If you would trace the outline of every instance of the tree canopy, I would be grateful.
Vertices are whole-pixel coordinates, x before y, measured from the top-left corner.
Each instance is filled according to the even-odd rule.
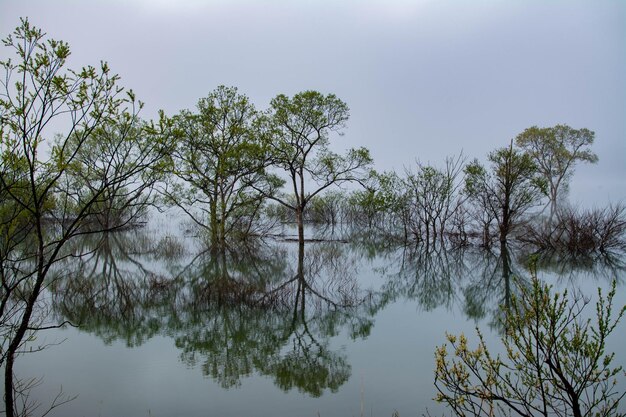
[[[587,128],[574,129],[566,125],[557,125],[553,127],[541,128],[534,126],[527,129],[516,137],[515,143],[532,157],[539,171],[547,182],[550,208],[550,219],[556,214],[558,200],[568,189],[569,182],[574,171],[575,163],[584,162],[594,163],[598,161],[598,157],[590,148],[594,141],[595,133]]]
[[[258,220],[261,206],[265,195],[271,196],[282,182],[266,174],[269,148],[268,137],[259,120],[259,114],[251,101],[234,87],[219,86],[206,97],[198,101],[196,113],[186,110],[172,118],[176,147],[171,156],[172,163],[170,172],[173,178],[163,190],[167,200],[182,208],[196,223],[209,231],[213,248],[225,247],[227,238],[235,233],[249,230],[253,221]]]
[[[296,212],[300,241],[303,241],[303,213],[308,203],[318,194],[331,186],[354,181],[358,182],[366,179],[373,162],[368,150],[362,147],[348,150],[344,156],[331,151],[329,146],[331,133],[341,134],[349,117],[349,110],[347,105],[333,94],[324,95],[316,91],[307,91],[296,94],[291,98],[280,94],[271,101],[269,120],[274,135],[271,145],[272,164],[285,172],[288,178],[287,182],[293,200],[278,196],[271,198]]]
[[[500,148],[490,153],[488,158],[491,164],[491,171],[486,170],[476,159],[465,167],[465,190],[471,201],[478,205],[480,210],[488,212],[497,221],[500,241],[505,244],[508,236],[515,226],[518,220],[532,207],[537,205],[545,187],[541,178],[537,176],[536,166],[530,155],[515,149],[511,143],[509,147]]]

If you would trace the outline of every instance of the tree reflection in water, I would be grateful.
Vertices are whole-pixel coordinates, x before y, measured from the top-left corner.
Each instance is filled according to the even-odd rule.
[[[401,299],[415,300],[426,312],[442,307],[451,310],[455,304],[459,306],[468,318],[476,320],[488,319],[490,328],[501,330],[501,315],[509,304],[512,294],[519,294],[520,287],[529,284],[531,275],[541,272],[555,275],[559,279],[574,280],[584,275],[607,278],[607,283],[616,276],[622,276],[626,270],[626,264],[620,257],[607,253],[586,260],[579,257],[556,257],[546,254],[529,254],[520,249],[515,249],[505,245],[501,246],[499,251],[479,250],[472,248],[447,248],[440,245],[406,247],[395,252],[397,259],[388,261],[381,272],[387,279],[380,293],[378,309]]]
[[[400,299],[407,299],[416,300],[425,311],[431,311],[442,306],[449,309],[455,304],[459,302],[458,296],[468,276],[472,273],[468,252],[462,249],[450,250],[440,244],[435,245],[406,247],[401,251],[396,252],[398,259],[390,260],[389,265],[397,266],[396,269],[385,268],[384,274],[387,278],[383,287],[383,304],[392,303]]]
[[[624,253],[607,251],[594,253],[558,252],[553,251],[533,252],[529,253],[523,250],[519,252],[519,258],[528,265],[530,265],[538,271],[542,271],[556,275],[561,280],[574,282],[584,275],[586,279],[603,280],[609,282],[616,279],[619,285],[623,282],[624,273],[626,270],[626,260]]]
[[[130,347],[141,345],[150,338],[159,333],[163,325],[162,320],[163,312],[170,309],[177,289],[174,281],[170,281],[157,266],[146,262],[158,247],[158,242],[154,243],[141,232],[125,232],[88,235],[77,241],[72,249],[77,253],[85,255],[67,262],[62,267],[67,272],[64,279],[54,281],[51,290],[54,310],[60,317],[77,325],[83,330],[95,334],[107,343],[122,339]]]
[[[226,389],[239,385],[242,378],[256,373],[270,377],[283,390],[297,389],[313,396],[320,396],[327,389],[335,391],[350,378],[351,370],[344,351],[331,347],[331,338],[345,330],[353,338],[368,336],[372,323],[369,304],[373,298],[358,285],[356,263],[344,250],[345,244],[334,242],[321,242],[299,247],[293,263],[289,259],[293,246],[259,244],[236,251],[201,252],[191,258],[169,259],[162,263],[157,262],[159,244],[152,243],[139,233],[118,233],[82,240],[83,249],[89,249],[90,255],[66,267],[75,269],[66,279],[57,281],[53,290],[53,308],[59,316],[80,326],[81,330],[95,334],[107,343],[123,339],[128,346],[138,346],[157,334],[173,338],[184,363],[199,368]]]
[[[352,240],[309,242],[305,245],[280,242],[262,243],[222,252],[200,251],[192,256],[184,253],[184,243],[169,237],[156,241],[143,233],[136,231],[95,236],[83,239],[75,253],[90,253],[78,261],[65,265],[66,277],[52,282],[53,308],[60,320],[68,320],[109,343],[120,339],[130,346],[139,346],[155,335],[171,337],[180,352],[181,361],[191,367],[196,367],[226,389],[239,386],[243,378],[256,374],[271,378],[275,385],[286,391],[295,389],[313,396],[321,396],[325,390],[337,391],[351,376],[351,367],[344,350],[333,346],[333,337],[343,332],[352,339],[368,337],[374,316],[389,304],[402,300],[414,300],[425,310],[459,307],[472,320],[486,320],[498,330],[503,307],[530,276],[529,266],[570,277],[592,265],[564,261],[503,247],[497,252],[462,249],[451,250],[437,245],[396,249],[383,239],[381,245],[372,237],[361,247]],[[359,281],[359,269],[364,263],[379,260],[378,273],[386,278],[377,291],[363,290]],[[625,270],[623,261],[606,256],[603,263],[594,259],[593,268],[600,268],[608,276],[618,276]]]
[[[501,330],[503,307],[509,308],[512,292],[519,294],[520,287],[529,284],[529,275],[520,269],[518,264],[512,261],[510,247],[505,244],[501,244],[499,253],[489,252],[482,252],[483,257],[476,256],[472,268],[475,272],[470,281],[464,288],[465,305],[464,310],[468,317],[475,319],[484,319],[488,314],[490,318],[489,327]]]

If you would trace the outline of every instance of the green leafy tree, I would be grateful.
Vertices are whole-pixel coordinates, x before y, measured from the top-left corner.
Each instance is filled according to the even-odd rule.
[[[539,171],[547,183],[548,187],[547,194],[549,198],[550,212],[550,220],[555,215],[560,196],[567,192],[568,186],[574,171],[574,166],[579,162],[597,163],[598,159],[597,155],[592,152],[590,148],[594,141],[595,133],[587,129],[574,129],[566,125],[559,125],[547,128],[530,127],[516,137],[515,144],[530,154],[536,164]]]
[[[535,206],[539,203],[545,189],[545,183],[537,175],[537,168],[531,156],[514,148],[512,142],[509,147],[497,149],[489,154],[488,158],[491,164],[491,172],[476,160],[473,161],[465,167],[465,191],[478,210],[486,212],[497,221],[500,242],[505,245],[508,237],[528,209]]]
[[[227,238],[236,232],[249,230],[251,223],[258,217],[265,195],[273,195],[275,188],[282,183],[275,178],[266,175],[265,168],[267,161],[267,136],[263,134],[258,121],[258,113],[248,97],[238,93],[236,88],[220,86],[205,98],[198,100],[197,113],[183,111],[173,119],[177,143],[176,148],[172,155],[172,173],[177,180],[172,181],[164,191],[169,201],[182,208],[193,221],[210,232],[212,248],[225,247]]]
[[[305,217],[307,221],[311,221],[315,223],[335,226],[343,220],[344,204],[346,200],[346,193],[337,190],[333,190],[324,193],[314,200],[305,213]]]
[[[349,216],[350,221],[357,225],[363,225],[369,228],[376,227],[385,232],[402,233],[403,239],[408,239],[409,227],[409,204],[411,190],[407,188],[406,183],[394,172],[380,172],[372,171],[364,190],[356,190],[352,192],[348,200]]]
[[[372,162],[369,152],[366,148],[350,149],[344,156],[330,151],[330,134],[334,132],[340,134],[349,116],[348,106],[333,94],[324,95],[316,91],[306,91],[296,94],[291,98],[280,94],[271,101],[270,117],[269,122],[272,128],[274,138],[271,144],[271,158],[273,166],[282,170],[287,174],[287,183],[294,201],[282,196],[269,196],[274,200],[295,212],[300,243],[304,241],[304,212],[309,202],[328,187],[349,182],[359,182],[366,179]]]
[[[57,210],[52,210],[52,215],[62,218],[70,214],[72,210],[79,211],[84,205],[85,201],[94,200],[89,206],[88,214],[92,222],[90,227],[96,230],[109,230],[135,226],[137,221],[145,217],[148,207],[155,202],[154,191],[156,182],[163,178],[165,155],[169,155],[171,148],[171,141],[168,135],[163,134],[163,126],[140,120],[138,112],[144,104],[136,101],[133,92],[128,93],[130,109],[106,118],[86,136],[79,129],[68,138],[58,135],[52,149],[52,160],[63,174],[56,185],[57,193]]]
[[[595,323],[585,318],[583,311],[588,302],[580,295],[569,297],[567,293],[553,293],[551,287],[533,278],[532,287],[523,289],[520,297],[512,295],[510,306],[503,311],[505,335],[501,338],[505,357],[491,355],[480,330],[478,347],[474,350],[469,348],[466,336],[447,336],[452,351],[444,344],[436,349],[435,385],[438,392],[436,400],[445,404],[458,416],[491,416],[495,415],[536,416],[569,416],[580,417],[603,416],[623,416],[618,404],[625,395],[616,390],[616,378],[623,372],[621,366],[613,366],[614,353],[605,353],[606,341],[624,314],[626,307],[621,308],[614,317],[613,304],[615,285],[605,298],[598,289]]]
[[[120,224],[93,226],[102,212],[103,203],[110,200],[117,185],[128,186],[133,192],[117,195],[115,208],[124,211],[142,199],[143,183],[138,180],[161,156],[157,151],[146,156],[144,148],[126,147],[126,142],[135,143],[136,135],[111,134],[108,138],[110,149],[134,149],[127,154],[116,152],[101,153],[96,144],[103,137],[97,132],[119,122],[129,129],[135,129],[137,106],[131,93],[125,95],[117,83],[119,77],[111,73],[107,64],[74,70],[64,68],[71,51],[67,43],[46,38],[44,33],[23,19],[19,27],[2,42],[14,57],[0,62],[3,74],[0,78],[0,192],[3,196],[0,247],[0,327],[1,335],[0,362],[5,370],[4,387],[5,412],[8,417],[29,413],[28,403],[21,410],[15,397],[24,394],[13,375],[16,356],[39,328],[54,326],[38,308],[41,295],[52,279],[55,264],[69,254],[66,250],[69,242],[78,235],[114,229]],[[64,134],[51,141],[53,127],[66,127]],[[118,158],[123,158],[124,164],[117,164]],[[85,166],[94,162],[98,166]]]

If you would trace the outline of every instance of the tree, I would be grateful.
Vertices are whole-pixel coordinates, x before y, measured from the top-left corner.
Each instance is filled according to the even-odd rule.
[[[315,223],[329,225],[334,228],[339,223],[343,222],[344,209],[347,196],[345,192],[334,190],[321,194],[318,198],[314,200],[305,213],[306,220]]]
[[[536,176],[536,167],[531,156],[514,148],[512,142],[509,147],[497,149],[489,154],[488,158],[491,163],[492,169],[489,173],[476,159],[465,167],[465,191],[472,202],[478,206],[478,211],[484,211],[490,214],[489,218],[495,219],[498,224],[500,243],[505,244],[509,235],[513,230],[516,224],[528,209],[538,204],[545,188],[543,181]]]
[[[464,159],[461,153],[457,158],[447,157],[445,167],[441,169],[422,163],[417,163],[417,172],[406,171],[406,188],[410,190],[411,222],[412,233],[418,241],[424,240],[426,244],[435,243],[438,238],[442,243],[448,228],[448,223],[459,210],[462,202],[459,191],[464,183],[458,179],[462,172]]]
[[[61,220],[73,210],[80,210],[84,205],[85,200],[95,197],[94,203],[90,205],[89,214],[92,223],[90,227],[96,230],[111,230],[134,226],[136,221],[144,217],[148,207],[154,203],[154,185],[163,178],[165,165],[163,156],[168,155],[171,148],[171,142],[167,136],[162,134],[164,128],[141,120],[138,112],[144,104],[135,102],[135,94],[128,92],[130,109],[106,118],[85,137],[83,132],[79,130],[66,139],[63,135],[56,136],[52,150],[52,159],[63,171],[56,186],[57,206],[64,210],[54,210],[51,214]]]
[[[77,236],[122,227],[120,223],[110,224],[99,222],[105,203],[114,198],[116,209],[126,212],[142,199],[143,193],[152,181],[140,181],[168,150],[160,141],[149,143],[148,148],[132,146],[140,135],[127,135],[107,129],[111,126],[123,126],[130,131],[141,127],[135,111],[139,108],[132,93],[126,95],[117,84],[118,78],[103,61],[98,68],[89,66],[77,71],[64,68],[71,51],[67,43],[46,38],[44,33],[23,19],[20,26],[3,41],[15,56],[15,61],[8,59],[0,63],[4,73],[0,80],[0,192],[2,196],[2,222],[0,228],[0,326],[2,337],[0,360],[5,370],[4,395],[7,417],[28,412],[17,407],[16,396],[21,394],[14,380],[14,367],[16,356],[39,328],[57,325],[45,321],[47,317],[38,310],[40,297],[55,275],[64,272],[53,268],[55,264],[66,257],[76,255],[68,252],[68,243]],[[103,152],[98,143],[102,141],[101,128],[108,132],[104,146],[112,152]],[[67,129],[49,143],[52,127]],[[127,193],[118,193],[120,184],[127,188]]]
[[[164,192],[169,200],[184,210],[196,223],[210,232],[212,248],[225,247],[227,237],[237,230],[246,230],[258,215],[264,196],[250,185],[253,184],[265,194],[272,195],[279,182],[265,174],[267,146],[266,137],[258,127],[258,114],[248,97],[238,93],[236,88],[220,86],[205,98],[199,100],[197,106],[198,112],[183,111],[173,119],[177,140],[177,146],[172,156],[173,162],[172,172],[175,178],[183,181],[184,186],[174,181]]]
[[[599,289],[595,324],[584,317],[583,310],[589,301],[578,295],[570,298],[567,293],[553,293],[552,288],[534,278],[531,288],[524,288],[520,297],[512,296],[510,306],[503,311],[505,335],[501,338],[506,358],[490,354],[482,334],[478,330],[479,342],[477,349],[470,349],[465,336],[447,335],[454,357],[450,360],[446,344],[436,349],[435,385],[438,392],[436,400],[444,403],[458,416],[491,416],[495,415],[588,417],[595,416],[624,416],[617,407],[624,394],[616,391],[615,378],[622,373],[622,366],[613,367],[614,353],[605,354],[606,341],[626,311],[624,306],[613,318],[613,297],[615,293],[615,283],[605,299]]]
[[[359,182],[365,180],[372,162],[369,152],[366,148],[351,149],[343,156],[331,151],[329,147],[331,132],[340,133],[349,117],[349,107],[333,94],[324,95],[315,91],[306,91],[297,94],[292,98],[280,94],[271,101],[270,122],[274,135],[274,139],[271,145],[271,159],[274,166],[286,172],[294,201],[278,196],[268,196],[296,213],[299,241],[304,243],[303,213],[309,202],[321,192],[331,186],[349,182]]]
[[[542,174],[548,185],[548,193],[550,208],[550,221],[557,210],[557,204],[561,195],[567,192],[569,182],[574,172],[574,167],[577,162],[597,163],[598,156],[589,149],[594,141],[595,133],[587,129],[573,129],[565,124],[548,128],[530,127],[516,137],[515,144],[530,154],[537,166],[538,171]]]
[[[381,230],[394,232],[401,231],[404,239],[408,239],[409,206],[410,192],[405,183],[395,172],[381,172],[371,171],[365,189],[353,191],[348,200],[348,205],[351,222],[371,228],[375,226]]]

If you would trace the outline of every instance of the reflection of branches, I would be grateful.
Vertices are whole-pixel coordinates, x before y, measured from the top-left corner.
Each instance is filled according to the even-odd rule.
[[[233,304],[266,304],[264,299],[267,289],[273,282],[280,281],[287,266],[286,258],[281,248],[268,246],[260,242],[253,246],[243,246],[239,251],[225,250],[217,252],[208,250],[201,251],[197,254],[183,266],[173,270],[174,280],[179,281],[184,285],[184,290],[178,295],[179,303],[186,305],[212,305],[219,306]]]
[[[398,254],[399,259],[395,262],[401,266],[398,271],[391,274],[384,287],[386,301],[390,302],[400,297],[418,300],[421,306],[429,311],[443,305],[449,308],[452,304],[458,287],[462,279],[469,274],[469,269],[465,262],[464,252],[460,249],[450,250],[440,244],[435,244],[428,246],[418,246],[406,248]]]
[[[317,310],[328,308],[338,309],[354,307],[363,302],[365,297],[360,292],[356,276],[356,259],[347,256],[343,249],[345,245],[337,242],[312,243],[304,256],[304,247],[299,252],[296,271],[289,271],[289,279],[279,282],[272,288],[268,288],[263,297],[286,306],[294,305],[305,300],[304,294],[309,294],[313,297],[306,298],[308,307]]]
[[[190,366],[200,365],[203,373],[217,380],[223,387],[228,388],[239,384],[241,378],[249,375],[261,364],[267,361],[269,357],[277,355],[283,342],[281,338],[283,332],[279,331],[285,321],[263,308],[257,308],[247,305],[234,306],[227,304],[218,307],[209,303],[204,305],[204,309],[185,312],[186,320],[180,322],[174,334],[176,345],[181,351],[181,359]]]
[[[377,258],[388,258],[398,251],[398,248],[405,248],[405,240],[399,239],[388,233],[384,233],[374,232],[370,229],[365,229],[353,227],[346,239],[349,241],[354,252],[367,259],[371,260]],[[389,263],[395,262],[390,258]]]
[[[32,378],[25,380],[16,380],[13,386],[14,398],[18,404],[18,408],[20,411],[20,415],[27,416],[33,416],[42,405],[38,400],[31,399],[30,395],[34,389],[41,385],[43,379],[39,378]],[[62,388],[55,396],[47,407],[45,411],[41,416],[44,417],[50,413],[54,409],[74,400],[77,396],[69,396],[64,394]]]
[[[481,320],[489,312],[496,317],[499,313],[501,305],[505,305],[512,294],[511,277],[516,268],[506,247],[498,254],[488,251],[475,252],[458,248],[450,249],[441,245],[433,245],[408,249],[398,253],[399,271],[388,274],[388,279],[383,288],[383,295],[379,298],[380,307],[401,297],[418,301],[423,308],[429,311],[442,306],[449,309],[456,303],[464,303],[463,310],[468,317]]]
[[[465,303],[465,311],[468,316],[477,319],[484,318],[490,311],[492,318],[489,326],[500,329],[502,321],[502,307],[508,307],[513,292],[518,292],[520,285],[526,285],[527,277],[519,271],[518,265],[513,262],[509,247],[502,245],[498,254],[488,251],[482,252],[482,256],[475,256],[473,270],[479,271],[464,289]]]
[[[464,288],[464,296],[465,302],[464,311],[467,316],[476,319],[483,318],[486,314],[486,310],[490,305],[488,302],[493,294],[498,291],[501,283],[502,275],[502,269],[504,258],[490,251],[486,250],[481,252],[475,253],[470,257],[471,269],[474,272],[468,278],[469,283]],[[498,308],[498,304],[494,307]]]
[[[264,374],[273,376],[275,384],[285,391],[296,388],[315,397],[320,397],[325,389],[329,389],[334,392],[347,381],[351,374],[351,368],[343,354],[329,350],[327,344],[317,344],[309,332],[301,335],[295,334],[291,346],[291,351],[280,357],[274,356],[264,362],[260,370]]]
[[[356,260],[343,250],[348,246],[335,243],[313,245],[306,258],[299,252],[297,265],[289,264],[288,247],[259,243],[251,248],[243,248],[239,251],[201,252],[183,262],[164,265],[171,275],[164,275],[150,257],[150,247],[140,238],[127,240],[125,234],[105,237],[99,242],[83,243],[88,247],[95,247],[90,255],[74,265],[74,273],[55,284],[54,299],[55,312],[78,324],[82,329],[97,334],[107,342],[117,339],[125,340],[128,345],[137,345],[156,334],[163,334],[173,337],[184,362],[191,366],[200,366],[204,374],[214,378],[225,387],[237,386],[242,378],[255,372],[270,376],[284,389],[296,388],[313,396],[321,395],[324,389],[336,390],[350,376],[350,367],[344,355],[329,348],[329,339],[346,327],[353,338],[366,335],[371,327],[366,295],[359,289],[356,277]]]
[[[535,253],[520,253],[520,257],[524,263],[529,264],[538,271],[543,271],[557,275],[561,279],[573,281],[578,279],[583,275],[597,279],[604,279],[609,282],[615,279],[620,283],[626,269],[626,262],[622,253],[604,252],[600,253],[580,254],[567,253],[555,251],[542,251]]]
[[[282,355],[274,355],[264,362],[260,369],[263,374],[272,375],[276,384],[285,391],[296,387],[301,391],[317,397],[327,388],[336,391],[350,376],[350,367],[344,355],[331,351],[328,347],[328,341],[331,336],[337,334],[337,330],[347,324],[353,329],[352,335],[357,335],[354,329],[362,330],[371,328],[361,322],[365,319],[359,315],[358,307],[362,302],[358,296],[358,289],[354,276],[354,264],[345,261],[346,257],[342,256],[341,246],[335,243],[314,245],[304,257],[304,245],[299,246],[297,274],[284,285],[278,286],[282,295],[280,307],[277,311],[281,314],[288,314],[288,305],[292,307],[292,316],[282,338],[291,349]]]
[[[146,267],[141,257],[149,252],[150,246],[143,235],[135,232],[104,234],[81,240],[81,250],[89,254],[74,263],[66,265],[66,268],[74,268],[73,277],[55,282],[53,290],[53,300],[56,312],[85,330],[95,332],[108,343],[118,338],[123,338],[129,346],[139,345],[158,331],[158,311],[148,315],[147,310],[164,302],[171,302],[175,288],[159,273]]]
[[[350,376],[350,368],[343,355],[328,349],[328,339],[346,325],[359,331],[370,328],[359,323],[359,315],[346,300],[357,299],[354,295],[348,296],[344,285],[334,285],[333,279],[345,282],[345,276],[354,277],[354,273],[346,274],[349,268],[340,262],[341,256],[339,249],[324,244],[311,250],[309,259],[303,257],[304,251],[300,251],[295,271],[283,262],[287,257],[284,249],[274,248],[269,252],[278,250],[282,252],[265,258],[261,264],[279,262],[282,268],[271,268],[278,273],[272,277],[253,274],[259,270],[259,266],[243,268],[247,274],[242,274],[241,263],[260,264],[250,259],[238,258],[238,264],[228,262],[234,255],[210,255],[197,278],[191,279],[186,304],[204,313],[192,315],[178,334],[176,344],[182,350],[181,358],[190,365],[200,364],[204,373],[216,379],[225,387],[238,385],[241,378],[255,371],[272,377],[277,385],[286,390],[296,387],[302,391],[318,397],[325,388],[336,389]],[[328,276],[332,271],[343,272],[344,276]],[[218,294],[223,288],[228,288],[226,294]],[[193,265],[199,265],[197,258]],[[262,253],[257,247],[256,254]]]
[[[407,265],[413,266],[406,271],[411,270],[415,279],[407,289],[407,297],[419,300],[422,306],[428,310],[431,310],[442,304],[449,308],[454,298],[455,290],[460,278],[467,275],[468,269],[465,263],[464,254],[462,250],[447,251],[442,245],[433,245],[424,250],[420,248],[408,253]]]
[[[328,335],[323,333],[324,326],[311,325],[301,320],[301,316],[297,316],[295,321],[292,312],[287,309],[242,305],[237,306],[226,304],[210,310],[211,314],[196,314],[190,317],[176,333],[176,345],[181,351],[181,359],[190,366],[200,365],[203,373],[217,380],[222,386],[227,388],[239,385],[241,378],[256,372],[272,377],[280,388],[287,390],[295,387],[314,396],[319,396],[324,389],[329,388],[335,390],[346,380],[350,373],[350,368],[344,355],[331,351],[328,347]]]

